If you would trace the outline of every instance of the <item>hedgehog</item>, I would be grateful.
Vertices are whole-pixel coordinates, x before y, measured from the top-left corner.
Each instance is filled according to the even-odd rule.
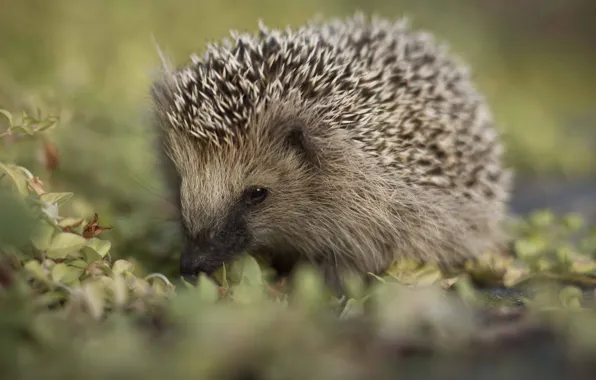
[[[406,258],[446,265],[457,264],[486,252],[502,250],[506,236],[503,225],[510,193],[511,171],[503,165],[503,145],[487,101],[474,84],[469,66],[429,32],[411,29],[407,18],[392,20],[358,13],[345,18],[314,18],[297,27],[284,30],[269,28],[261,21],[255,32],[234,32],[217,42],[210,42],[202,55],[191,55],[188,64],[174,69],[164,60],[160,76],[153,83],[151,90],[158,147],[167,183],[175,198],[184,242],[180,260],[180,275],[193,279],[201,273],[208,275],[245,252],[265,258],[278,273],[287,273],[301,261],[316,266],[332,289],[341,290],[343,274],[362,276],[384,273],[396,260]]]

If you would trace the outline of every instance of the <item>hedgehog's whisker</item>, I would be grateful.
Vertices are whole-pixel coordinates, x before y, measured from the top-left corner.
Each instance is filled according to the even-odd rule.
[[[131,179],[140,187],[145,190],[150,194],[164,201],[173,206],[175,206],[175,204],[170,200],[160,194],[157,190],[153,189],[152,189],[147,185],[142,182],[135,174],[133,170],[125,163],[124,165],[129,173]]]

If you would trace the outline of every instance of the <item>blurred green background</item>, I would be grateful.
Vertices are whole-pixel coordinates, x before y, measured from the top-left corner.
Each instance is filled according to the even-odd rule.
[[[40,142],[0,145],[0,160],[15,161],[28,167],[57,191],[73,191],[77,195],[71,203],[74,213],[88,216],[99,212],[101,224],[115,227],[102,236],[113,241],[113,251],[120,255],[159,259],[148,262],[163,269],[165,262],[176,266],[170,255],[178,249],[169,205],[161,196],[163,188],[156,170],[150,137],[152,131],[147,120],[149,104],[148,87],[159,62],[152,40],[152,34],[178,65],[184,63],[189,53],[201,50],[207,41],[221,38],[231,29],[255,29],[259,18],[270,26],[296,25],[315,15],[344,16],[358,10],[390,17],[409,16],[413,26],[429,30],[450,43],[454,51],[466,59],[473,68],[479,86],[489,98],[508,145],[508,160],[522,176],[531,174],[580,176],[596,172],[596,25],[596,2],[592,0],[328,0],[322,1],[238,0],[208,1],[172,0],[0,0],[0,107],[13,112],[40,106],[45,113],[60,112],[61,125],[48,136],[59,152],[60,166],[50,174],[44,170]]]

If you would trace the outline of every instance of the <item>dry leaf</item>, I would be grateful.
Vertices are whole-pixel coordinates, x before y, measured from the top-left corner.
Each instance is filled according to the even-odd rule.
[[[82,234],[84,238],[89,239],[97,236],[102,232],[105,230],[109,230],[113,228],[111,227],[103,227],[98,225],[98,214],[96,213],[95,212],[93,220],[86,225],[85,225],[83,230],[83,234]]]

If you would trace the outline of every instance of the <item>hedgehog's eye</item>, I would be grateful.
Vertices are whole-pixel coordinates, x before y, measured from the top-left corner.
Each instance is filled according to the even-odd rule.
[[[245,192],[245,198],[247,202],[251,205],[256,205],[262,202],[267,198],[268,194],[269,193],[267,189],[262,187],[250,187],[252,188],[248,188]]]

